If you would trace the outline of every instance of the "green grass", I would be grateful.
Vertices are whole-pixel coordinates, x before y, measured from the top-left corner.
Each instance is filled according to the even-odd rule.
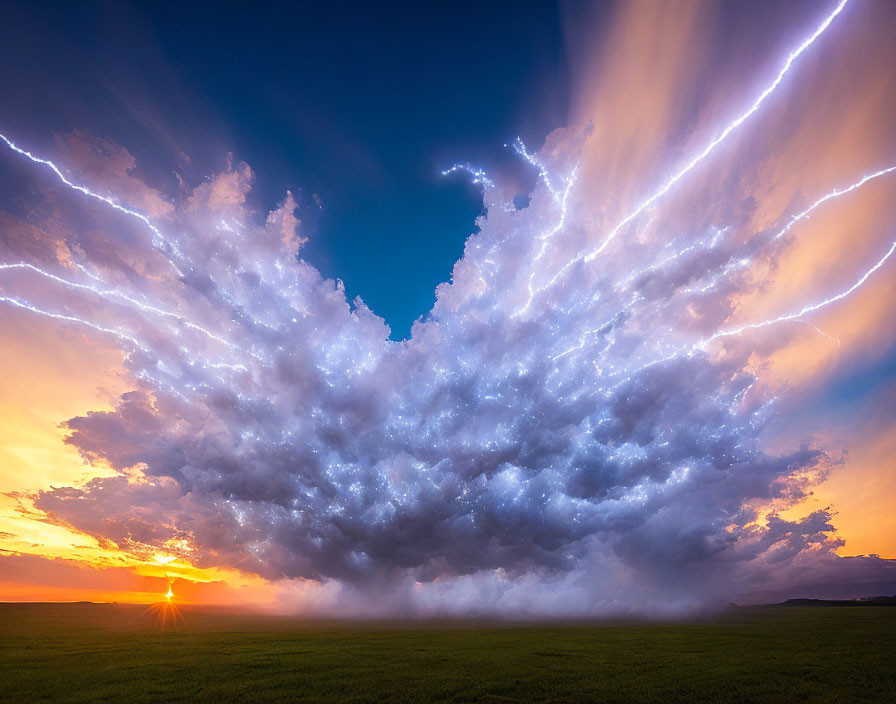
[[[713,620],[683,624],[579,624],[527,625],[470,623],[313,623],[265,617],[186,611],[186,625],[160,633],[146,615],[129,624],[143,609],[121,605],[0,605],[0,702],[29,704],[37,702],[418,702],[813,702],[896,701],[896,607],[768,608],[737,609]]]

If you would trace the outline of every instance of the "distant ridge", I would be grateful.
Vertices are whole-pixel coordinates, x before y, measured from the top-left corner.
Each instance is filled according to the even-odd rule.
[[[782,606],[786,607],[799,606],[896,606],[896,596],[877,596],[856,599],[844,600],[828,600],[804,598],[789,599],[783,602],[769,605],[771,606]]]

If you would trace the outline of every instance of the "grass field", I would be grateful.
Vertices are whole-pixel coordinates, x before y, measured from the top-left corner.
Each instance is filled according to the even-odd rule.
[[[896,701],[896,607],[761,608],[737,609],[711,620],[682,624],[583,624],[525,625],[470,623],[307,623],[294,620],[185,610],[186,624],[160,632],[140,607],[120,605],[33,605],[0,605],[0,701],[14,704],[40,702],[435,702],[702,702],[809,702]]]

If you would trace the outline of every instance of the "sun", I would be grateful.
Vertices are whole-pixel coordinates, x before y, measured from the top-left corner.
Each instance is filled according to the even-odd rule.
[[[165,595],[166,599],[170,601],[174,595],[172,590],[170,586],[169,587],[169,588]]]

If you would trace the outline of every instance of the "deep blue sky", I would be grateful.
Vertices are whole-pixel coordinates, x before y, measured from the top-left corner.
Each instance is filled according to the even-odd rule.
[[[0,77],[0,124],[10,135],[38,148],[51,142],[53,133],[81,129],[118,141],[135,154],[149,182],[173,193],[175,169],[194,184],[223,164],[229,150],[257,171],[255,205],[261,213],[275,205],[287,188],[301,192],[301,215],[312,237],[303,255],[326,275],[343,279],[350,295],[358,294],[393,327],[393,338],[406,336],[413,321],[432,307],[434,286],[447,279],[482,206],[477,189],[460,177],[445,179],[439,170],[457,160],[482,164],[522,180],[531,176],[515,165],[503,145],[518,133],[537,147],[551,130],[565,124],[569,90],[561,11],[552,2],[350,3],[299,3],[292,7],[246,3],[107,3],[6,5],[0,34],[6,66]],[[318,194],[324,208],[316,208],[312,194]]]

